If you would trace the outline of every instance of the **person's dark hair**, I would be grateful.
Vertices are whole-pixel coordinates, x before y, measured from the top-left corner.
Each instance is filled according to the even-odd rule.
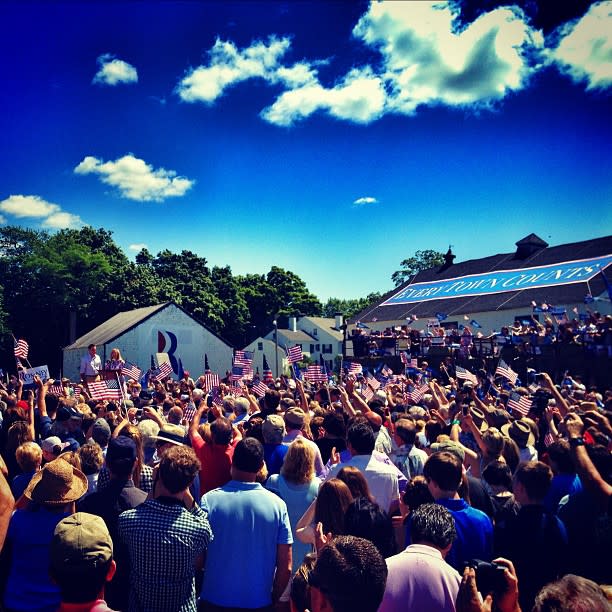
[[[457,454],[445,451],[432,454],[428,459],[424,467],[424,475],[427,480],[433,480],[442,491],[457,491],[461,483],[462,475],[462,464]]]
[[[417,431],[416,424],[412,420],[401,418],[396,422],[395,429],[397,436],[401,439],[404,444],[410,445],[414,445],[416,438]]]
[[[263,399],[263,407],[265,412],[268,413],[276,412],[280,402],[281,396],[279,392],[275,390],[271,389],[265,392]]]
[[[431,419],[425,423],[425,436],[431,445],[438,439],[438,437],[442,432],[442,426],[437,420]]]
[[[95,347],[96,347],[96,344],[92,344],[94,343],[88,345],[88,350],[90,350]]]
[[[317,558],[315,553],[307,553],[304,557],[302,564],[298,568],[291,583],[290,597],[295,609],[299,612],[304,612],[312,609],[309,582],[309,576],[314,567]]]
[[[534,501],[540,501],[544,499],[550,488],[552,480],[552,472],[549,466],[539,461],[532,461],[521,463],[514,474],[514,481],[522,484],[528,497]]]
[[[174,445],[166,451],[163,455],[159,465],[159,475],[163,484],[168,491],[173,494],[186,490],[190,486],[201,467],[200,462],[193,449],[187,446],[179,445]]]
[[[264,462],[264,450],[262,444],[256,438],[248,437],[240,441],[236,446],[233,457],[233,467],[244,472],[256,474],[261,468]]]
[[[362,538],[351,536],[340,536],[333,539],[320,550],[315,566],[309,577],[310,584],[320,590],[327,598],[334,612],[377,612],[383,597],[387,576],[387,566],[384,559],[372,542]]]
[[[444,506],[434,503],[426,503],[418,507],[415,511],[411,513],[410,530],[411,542],[416,544],[423,543],[430,544],[442,550],[452,544],[456,537],[455,521],[452,515]]]
[[[346,427],[344,419],[342,415],[334,412],[328,412],[323,419],[323,427],[330,436],[344,439],[346,435]]]
[[[334,535],[340,535],[345,533],[345,516],[347,508],[353,499],[350,490],[346,484],[337,478],[332,478],[322,483],[317,496],[315,504],[315,513],[314,520],[315,524],[321,521],[323,528],[323,533],[331,532]]]
[[[586,578],[568,573],[562,578],[543,587],[536,596],[532,612],[573,612],[577,610],[591,610],[595,612],[606,612],[612,608],[609,603],[604,592],[598,584]]]
[[[397,552],[393,525],[389,516],[378,504],[363,497],[358,497],[351,502],[347,509],[345,516],[345,534],[364,538],[373,542],[384,558],[392,556]]]
[[[97,564],[83,564],[76,572],[74,567],[70,567],[64,570],[60,567],[52,567],[48,570],[52,578],[58,585],[61,595],[62,601],[68,603],[84,603],[95,601],[106,581],[110,566],[112,562],[112,558],[106,562]]]
[[[498,460],[492,462],[487,465],[482,474],[482,478],[491,486],[502,486],[509,491],[512,491],[512,474],[509,466],[503,461]]]
[[[374,501],[374,497],[370,493],[368,482],[362,472],[357,468],[353,466],[344,466],[338,473],[336,477],[346,483],[349,488],[354,499],[361,497]]]
[[[358,454],[371,454],[375,447],[375,436],[371,425],[364,419],[354,419],[349,425],[347,432],[347,440],[353,448]]]
[[[567,440],[557,440],[550,445],[547,449],[550,461],[554,462],[560,473],[565,474],[575,474],[576,472],[572,458],[571,449]]]
[[[520,462],[520,450],[516,442],[510,438],[504,435],[504,445],[502,451],[502,455],[505,461],[508,465],[513,474]]]
[[[409,509],[412,512],[421,505],[427,503],[432,503],[435,501],[428,487],[426,478],[421,475],[417,476],[414,476],[408,483],[402,497],[402,501]]]
[[[612,484],[612,455],[605,446],[597,444],[593,445],[586,445],[588,455],[597,470],[601,476],[608,484]]]
[[[212,439],[215,444],[222,445],[229,445],[232,439],[232,425],[228,418],[223,417],[219,417],[211,423],[210,428]]]

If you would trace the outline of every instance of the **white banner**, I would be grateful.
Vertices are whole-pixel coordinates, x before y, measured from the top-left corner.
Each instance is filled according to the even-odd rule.
[[[26,385],[34,384],[34,376],[37,375],[44,381],[50,378],[49,374],[48,365],[42,365],[33,368],[21,370],[18,373],[19,379]]]

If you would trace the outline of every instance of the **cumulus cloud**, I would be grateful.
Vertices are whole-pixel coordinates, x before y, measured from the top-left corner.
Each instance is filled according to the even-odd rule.
[[[386,95],[382,80],[374,74],[369,67],[351,70],[338,84],[331,88],[326,88],[317,82],[283,92],[271,106],[263,110],[261,115],[266,121],[281,126],[290,126],[297,120],[307,117],[318,110],[323,110],[335,117],[360,123],[368,123],[382,115],[384,111]]]
[[[607,1],[592,5],[587,13],[580,19],[562,27],[558,34],[560,39],[557,47],[551,51],[550,58],[559,65],[560,69],[576,81],[586,81],[588,89],[602,89],[612,86],[612,1]]]
[[[490,103],[524,87],[534,67],[529,58],[543,45],[542,35],[527,24],[521,11],[515,8],[499,8],[481,15],[461,31],[455,29],[453,8],[446,3],[424,2],[392,2],[388,3],[372,3],[353,30],[354,36],[379,51],[382,57],[381,73],[389,87],[387,108],[390,112],[413,113],[419,105],[445,104],[452,106]]]
[[[354,200],[353,204],[357,206],[367,205],[371,204],[375,204],[379,202],[376,198],[369,196],[364,196],[366,197],[361,197],[355,200]]]
[[[76,228],[81,227],[83,223],[79,216],[63,211],[59,205],[47,201],[39,196],[33,195],[12,195],[0,202],[0,211],[17,218],[39,218],[43,227],[55,229],[70,228]]]
[[[105,162],[93,156],[87,156],[75,167],[74,172],[81,175],[97,174],[102,182],[117,188],[122,197],[138,201],[162,201],[167,198],[183,196],[193,185],[195,181],[177,175],[175,171],[162,168],[155,169],[143,160],[128,154],[114,161]]]
[[[111,54],[103,54],[97,58],[99,69],[92,82],[95,84],[114,86],[123,83],[129,84],[138,82],[138,76],[136,68],[130,64],[122,60],[118,59]]]
[[[84,224],[79,216],[64,211],[60,211],[52,214],[41,222],[44,227],[52,229],[75,228],[81,227]]]
[[[217,39],[209,53],[209,63],[191,70],[179,83],[176,90],[181,99],[187,102],[200,102],[211,103],[221,96],[227,88],[235,84],[249,79],[258,78],[273,84],[281,83],[289,87],[301,86],[314,80],[315,73],[310,64],[300,62],[290,66],[281,65],[281,60],[291,45],[290,38],[279,38],[272,36],[266,41],[255,41],[248,47],[239,50],[233,42]]]
[[[129,250],[139,252],[144,249],[148,249],[148,245],[144,243],[136,243],[134,244],[130,244],[128,247]]]

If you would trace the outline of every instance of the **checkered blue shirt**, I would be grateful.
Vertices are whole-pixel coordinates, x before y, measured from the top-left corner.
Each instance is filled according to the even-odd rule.
[[[120,538],[128,549],[130,561],[130,587],[129,611],[166,612],[196,612],[195,571],[195,559],[206,551],[213,536],[206,512],[197,505],[192,510],[186,510],[182,504],[168,498],[148,500],[136,508],[124,512],[119,516],[118,529]]]

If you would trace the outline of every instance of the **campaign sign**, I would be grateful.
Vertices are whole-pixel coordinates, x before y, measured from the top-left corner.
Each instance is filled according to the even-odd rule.
[[[583,282],[590,280],[612,263],[612,254],[594,258],[564,262],[542,266],[509,270],[502,270],[441,280],[409,284],[383,303],[382,306],[389,305],[414,303],[442,299],[483,295]]]
[[[44,381],[50,378],[49,373],[48,366],[46,365],[36,367],[27,369],[20,370],[18,373],[19,378],[23,383],[24,386],[33,385],[34,383],[34,376],[38,375],[43,381]]]

